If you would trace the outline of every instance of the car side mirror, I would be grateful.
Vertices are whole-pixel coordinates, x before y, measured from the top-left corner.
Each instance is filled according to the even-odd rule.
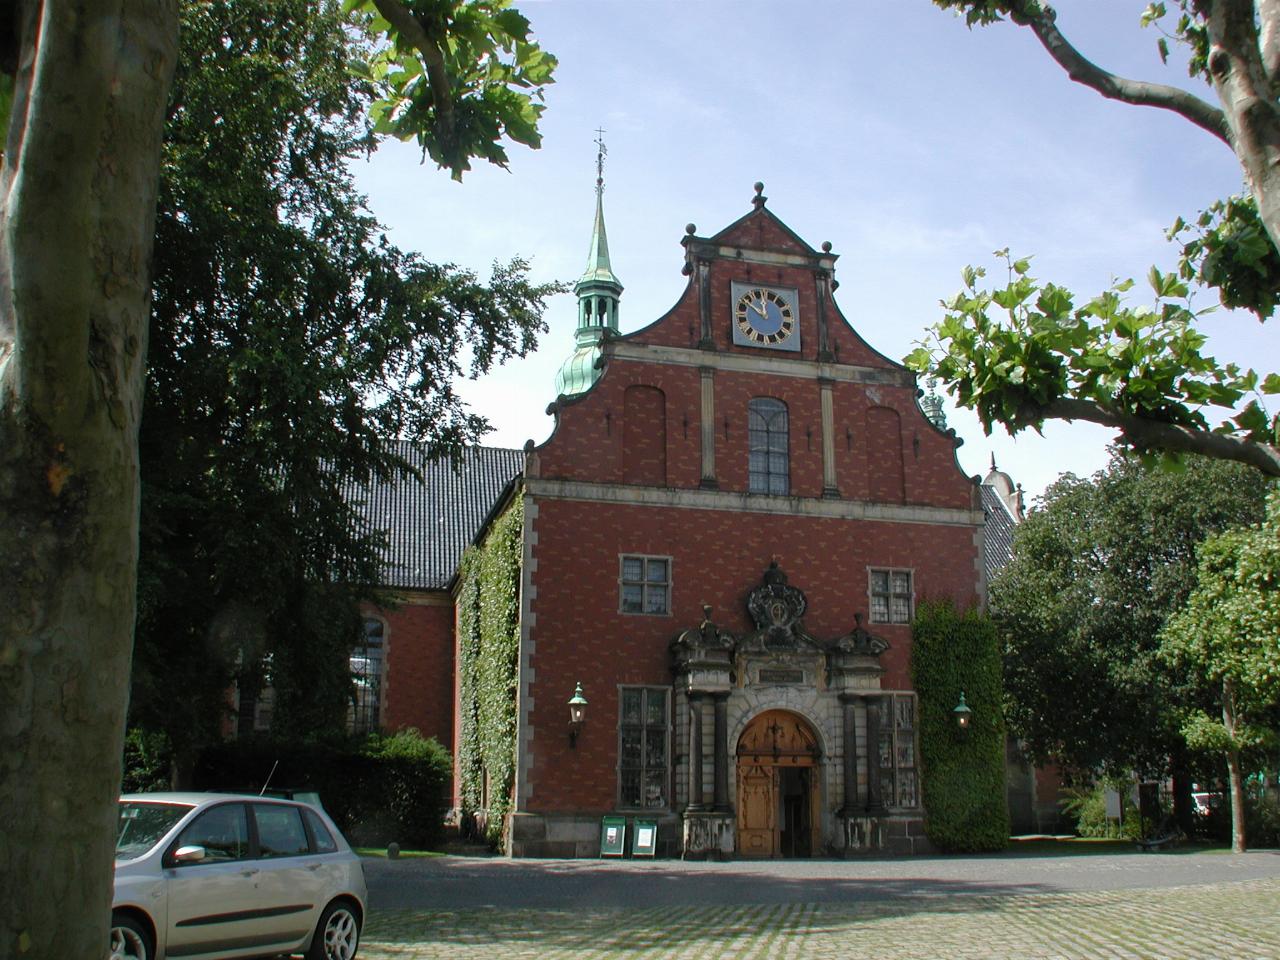
[[[197,845],[185,845],[178,848],[173,855],[173,863],[177,865],[200,862],[204,860],[206,856],[206,850],[203,846]]]

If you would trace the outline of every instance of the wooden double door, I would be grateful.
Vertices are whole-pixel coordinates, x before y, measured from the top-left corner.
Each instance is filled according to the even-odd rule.
[[[752,720],[740,738],[737,748],[737,851],[740,856],[768,858],[813,856],[821,850],[821,812],[820,755],[816,735],[803,719],[787,711],[774,710],[764,712]]]

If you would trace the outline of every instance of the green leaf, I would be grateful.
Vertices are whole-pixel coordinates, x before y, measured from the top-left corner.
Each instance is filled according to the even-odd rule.
[[[932,364],[932,353],[926,348],[922,346],[914,350],[904,358],[903,363],[910,369],[920,372],[927,372],[930,368]]]
[[[1269,419],[1264,411],[1256,401],[1252,401],[1241,413],[1232,418],[1239,428],[1249,434],[1260,434],[1265,438],[1269,431]]]

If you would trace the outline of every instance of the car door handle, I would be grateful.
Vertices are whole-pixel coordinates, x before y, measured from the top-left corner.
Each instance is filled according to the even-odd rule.
[[[319,870],[322,866],[322,864],[317,862],[307,865],[307,868],[311,871],[315,871]]]
[[[260,871],[256,868],[247,868],[241,871],[241,875],[245,877],[251,877],[256,876]]]

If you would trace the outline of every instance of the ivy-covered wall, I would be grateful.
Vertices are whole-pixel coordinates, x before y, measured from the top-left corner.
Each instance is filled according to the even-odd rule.
[[[503,845],[506,818],[511,806],[515,765],[521,566],[524,509],[519,495],[494,522],[482,543],[466,552],[460,566],[458,604],[459,656],[459,713],[458,770],[463,815],[483,814],[487,839],[496,846]],[[485,808],[484,783],[488,777],[488,804]]]
[[[1005,777],[1005,736],[1000,645],[994,626],[989,617],[972,610],[961,613],[950,600],[920,603],[913,626],[911,670],[919,705],[919,731],[927,838],[944,851],[966,852],[1004,849],[1008,842],[1009,824]],[[959,731],[953,713],[962,690],[972,711],[970,729]]]

